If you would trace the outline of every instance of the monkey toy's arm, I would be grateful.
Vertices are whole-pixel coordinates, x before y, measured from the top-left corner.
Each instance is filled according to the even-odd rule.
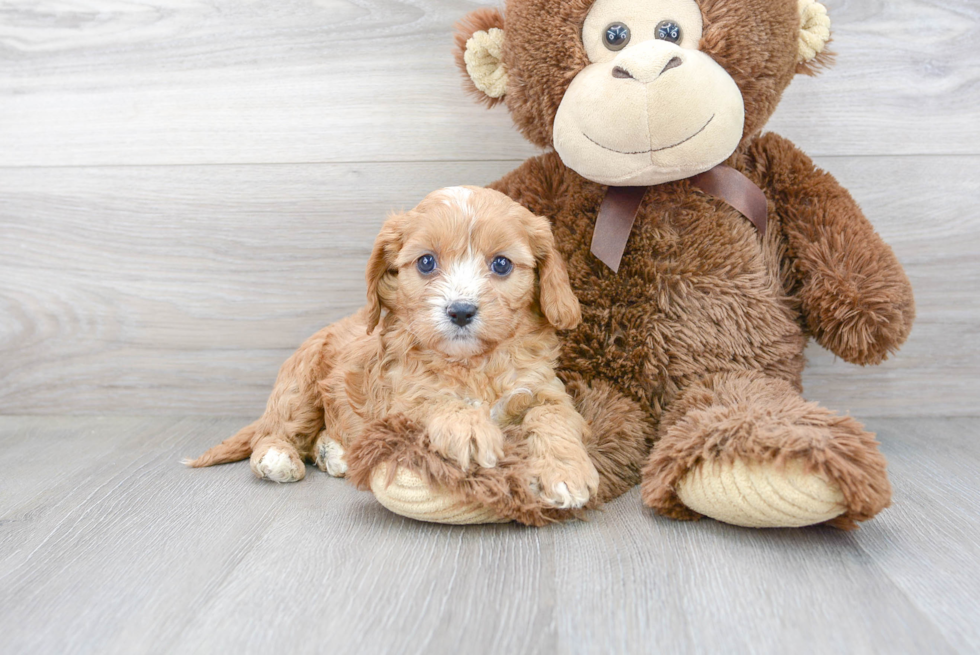
[[[820,344],[848,362],[864,365],[880,363],[906,340],[915,316],[915,306],[910,282],[892,250],[876,233],[852,197],[831,175],[816,168],[812,161],[788,140],[771,133],[760,138],[751,146],[749,155],[775,209],[785,244],[792,293],[799,298],[808,330]]]

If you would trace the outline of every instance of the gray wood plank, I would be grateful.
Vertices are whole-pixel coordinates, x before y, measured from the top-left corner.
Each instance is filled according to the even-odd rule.
[[[587,653],[615,652],[860,653],[975,652],[980,646],[980,537],[975,520],[978,419],[897,419],[873,421],[891,463],[896,505],[855,533],[820,528],[779,531],[745,530],[708,521],[681,523],[650,516],[633,491],[583,522],[532,530],[515,526],[450,527],[420,524],[389,514],[368,495],[313,469],[304,482],[282,486],[255,480],[245,463],[194,471],[179,466],[178,458],[196,452],[240,426],[242,419],[78,418],[0,417],[0,452],[6,455],[27,438],[42,452],[55,452],[74,428],[76,449],[88,459],[64,476],[50,476],[10,504],[5,488],[0,514],[0,651],[37,653],[224,652],[317,652],[440,653],[444,652]],[[31,459],[4,457],[12,480],[23,480],[39,467]]]
[[[241,425],[241,420],[118,419],[78,422],[73,448],[87,448],[102,456],[77,474],[64,477],[26,503],[6,510],[0,543],[0,606],[4,624],[2,646],[6,652],[94,653],[103,652],[163,652],[181,628],[234,567],[287,503],[291,489],[279,492],[272,486],[261,487],[248,470],[214,469],[214,476],[189,476],[178,458],[198,448],[203,434],[212,439]],[[17,428],[24,420],[0,419],[5,436]],[[37,422],[30,424],[35,443],[47,441]],[[59,441],[64,425],[49,430]],[[25,459],[25,470],[42,464]],[[122,448],[113,447],[121,436],[127,439]],[[223,522],[218,516],[236,517]]]
[[[107,450],[116,455],[134,447],[131,442],[148,421],[140,419],[123,418],[79,420],[73,417],[59,417],[37,422],[22,422],[18,431],[0,430],[0,449],[6,458],[28,462],[35,462],[35,466],[16,467],[0,476],[0,527],[16,520],[17,508],[32,499],[39,493],[61,483],[71,484],[78,475],[85,475],[97,464],[105,460]],[[79,448],[77,441],[86,437],[97,441],[101,449]],[[11,532],[0,530],[0,549]],[[108,431],[99,429],[104,424],[112,426]],[[57,462],[58,466],[50,466],[50,462]]]
[[[504,109],[486,112],[465,96],[451,58],[452,23],[481,3],[462,0],[356,2],[352,0],[267,0],[255,1],[151,0],[139,3],[83,2],[55,3],[18,0],[0,5],[0,166],[457,160],[523,158],[534,152],[512,127]],[[975,109],[980,103],[980,8],[974,0],[951,0],[940,4],[926,0],[826,0],[833,19],[838,65],[817,79],[797,79],[770,125],[816,155],[980,153],[980,127]]]
[[[862,531],[860,546],[923,614],[927,615],[942,631],[946,640],[962,653],[980,652],[980,539],[976,511],[980,503],[980,488],[977,483],[977,464],[980,459],[980,420],[951,418],[926,420],[879,419],[872,422],[888,460],[894,491],[893,506]]]
[[[612,505],[600,520],[555,531],[556,568],[566,574],[558,577],[556,596],[563,599],[558,631],[562,639],[560,652],[771,653],[892,653],[953,652],[944,635],[860,548],[862,533],[848,534],[826,529],[752,531],[705,520],[694,525],[655,517],[640,507],[637,490]]]
[[[488,183],[518,164],[512,161],[495,162],[261,166],[37,168],[6,170],[0,177],[0,411],[8,413],[116,413],[254,415],[260,412],[280,364],[303,339],[320,327],[355,310],[364,300],[363,269],[375,234],[389,209],[409,207],[431,190],[451,183]],[[818,159],[849,187],[907,267],[917,293],[919,320],[908,345],[884,366],[862,369],[848,365],[813,346],[806,380],[809,397],[861,415],[975,415],[980,381],[980,315],[974,296],[980,285],[980,225],[977,221],[975,180],[980,176],[980,157],[846,157]]]
[[[205,609],[182,632],[173,649],[178,652],[260,652],[279,648],[284,632],[274,626],[285,624],[291,652],[322,653],[326,644],[338,652],[365,653],[450,653],[465,650],[493,653],[555,652],[554,573],[549,533],[512,526],[450,527],[418,524],[389,514],[365,494],[351,507],[345,487],[342,495],[314,498],[274,525]],[[331,489],[320,489],[320,494],[332,493],[339,482],[331,479]],[[348,506],[329,511],[324,506],[334,503]]]

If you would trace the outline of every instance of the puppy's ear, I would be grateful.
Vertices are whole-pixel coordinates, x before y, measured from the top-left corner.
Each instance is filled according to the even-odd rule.
[[[572,329],[581,322],[581,311],[579,303],[572,290],[563,258],[556,248],[554,238],[547,219],[532,214],[528,211],[530,240],[537,261],[539,282],[539,304],[547,320],[558,329]]]
[[[404,215],[396,215],[389,218],[383,226],[374,244],[366,271],[367,291],[367,333],[371,334],[380,321],[382,308],[390,309],[397,283],[397,272],[395,260],[403,241],[402,229],[406,219]]]

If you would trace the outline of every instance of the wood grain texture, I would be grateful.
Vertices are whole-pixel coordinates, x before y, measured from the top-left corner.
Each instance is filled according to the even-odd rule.
[[[363,268],[371,241],[387,210],[414,205],[426,192],[446,184],[490,182],[534,152],[512,129],[505,111],[485,111],[464,98],[448,52],[451,23],[477,4],[457,1],[353,3],[342,0],[207,2],[196,0],[17,2],[0,4],[0,400],[0,413],[258,414],[280,363],[308,334],[361,305]],[[814,347],[806,376],[807,396],[859,415],[972,415],[980,386],[980,318],[973,295],[980,279],[978,78],[980,8],[967,0],[946,3],[830,1],[840,65],[821,78],[797,80],[770,125],[819,157],[852,191],[906,264],[916,289],[920,317],[909,344],[885,366],[859,370]]]
[[[748,530],[711,522],[681,523],[655,517],[641,507],[635,490],[582,522],[534,530],[515,526],[450,527],[416,523],[386,512],[371,496],[314,470],[303,483],[280,485],[255,480],[245,463],[192,471],[177,464],[240,427],[247,419],[0,417],[0,450],[9,456],[0,487],[0,650],[13,653],[308,652],[367,653],[696,653],[973,653],[980,649],[980,534],[974,516],[979,497],[974,475],[980,459],[978,419],[877,419],[869,425],[880,434],[895,489],[894,505],[856,533],[828,529]]]
[[[163,167],[8,168],[0,181],[0,413],[122,413],[252,415],[260,414],[280,364],[314,330],[355,310],[364,302],[363,270],[376,231],[390,208],[410,207],[430,190],[452,183],[486,184],[517,165],[515,161],[462,163]],[[976,218],[975,180],[980,178],[980,157],[844,157],[818,159],[849,187],[907,267],[916,291],[920,317],[908,345],[883,366],[863,369],[839,362],[814,345],[806,378],[808,396],[857,415],[974,415],[980,384],[980,334],[975,292],[980,285],[980,223]]]
[[[0,166],[415,161],[525,158],[534,151],[512,128],[505,110],[486,112],[464,95],[451,58],[452,24],[481,3],[462,0],[381,0],[371,3],[342,0],[148,0],[141,2],[74,0],[6,0],[0,10]],[[980,154],[980,121],[976,120],[980,97],[980,6],[973,0],[826,0],[833,20],[838,66],[816,79],[798,79],[769,125],[815,155],[898,154]]]

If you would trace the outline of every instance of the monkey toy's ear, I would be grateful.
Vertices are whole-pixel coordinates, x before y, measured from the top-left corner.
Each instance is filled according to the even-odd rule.
[[[822,69],[830,66],[833,62],[833,54],[825,48],[831,39],[830,27],[831,23],[826,7],[815,0],[798,0],[798,5],[800,16],[800,30],[798,46],[797,67],[797,73],[814,76]]]
[[[491,107],[502,101],[506,91],[508,76],[503,60],[504,32],[504,18],[498,9],[483,8],[471,12],[456,24],[455,47],[455,58],[466,79],[465,86],[482,102]]]

